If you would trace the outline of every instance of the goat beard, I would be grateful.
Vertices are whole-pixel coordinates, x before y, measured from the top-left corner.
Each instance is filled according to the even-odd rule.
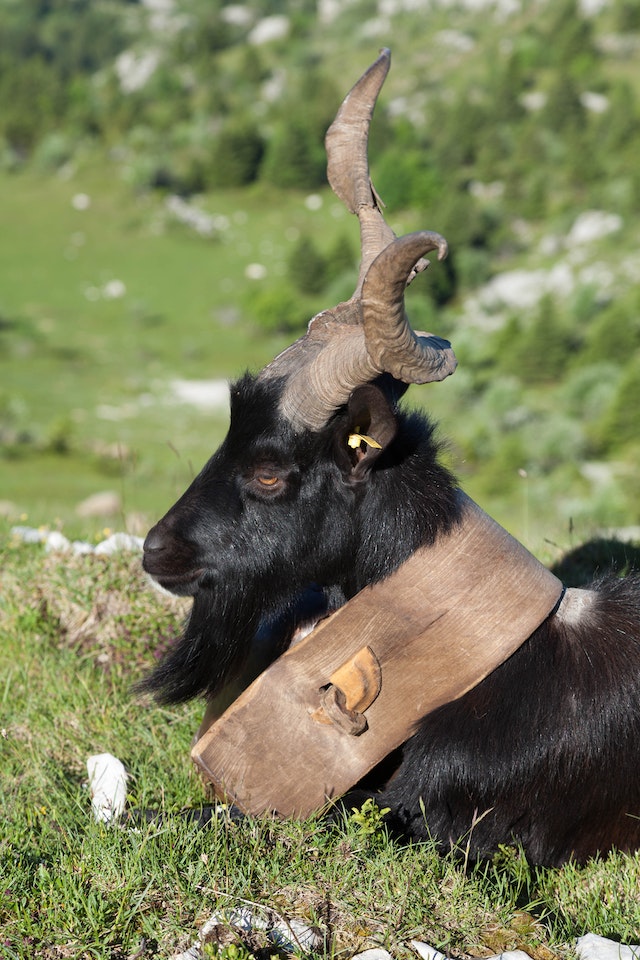
[[[157,700],[166,704],[183,702],[203,694],[209,697],[216,695],[241,671],[260,623],[260,606],[254,603],[250,605],[235,585],[216,585],[215,592],[205,589],[195,595],[192,609],[183,633],[149,676],[137,686],[140,691],[153,693]]]

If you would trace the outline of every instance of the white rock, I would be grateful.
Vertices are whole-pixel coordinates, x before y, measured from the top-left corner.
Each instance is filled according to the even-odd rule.
[[[117,492],[107,490],[91,495],[79,503],[76,507],[76,514],[83,518],[112,516],[121,512],[122,508],[121,498]]]
[[[94,553],[95,547],[91,544],[85,541],[79,541],[75,540],[71,545],[72,550],[75,554],[82,555]]]
[[[436,949],[421,941],[414,940],[410,941],[410,946],[425,960],[447,960],[444,954],[443,954]]]
[[[490,307],[509,307],[519,309],[533,308],[540,300],[545,292],[546,271],[542,270],[513,270],[503,272],[492,278],[481,291],[481,299],[484,305]]]
[[[43,542],[44,535],[44,531],[32,527],[20,526],[15,526],[11,528],[11,535],[28,544],[30,543],[34,544]]]
[[[576,953],[581,960],[638,960],[640,956],[640,945],[624,945],[589,932],[584,936],[579,938],[576,943]]]
[[[547,101],[547,95],[541,91],[531,91],[521,94],[520,101],[525,108],[530,111],[537,111],[543,108]]]
[[[283,39],[288,36],[290,28],[290,21],[288,17],[283,15],[274,15],[265,18],[258,22],[248,36],[248,42],[253,45],[262,45],[277,40]]]
[[[580,99],[581,104],[589,111],[600,114],[606,112],[609,106],[609,100],[605,95],[592,91],[586,91],[581,94]]]
[[[139,53],[129,50],[124,50],[115,60],[114,67],[119,83],[121,91],[125,93],[131,93],[143,88],[156,70],[160,59],[159,52],[155,50],[150,50]]]
[[[126,286],[120,279],[114,279],[109,281],[104,285],[102,293],[105,299],[118,299],[124,296],[126,292]]]
[[[323,943],[323,939],[316,929],[312,928],[306,923],[295,918],[290,920],[282,920],[275,924],[268,933],[269,939],[277,946],[288,953],[302,952],[308,954],[320,949]],[[378,960],[378,958],[372,958],[372,960]]]
[[[461,52],[469,52],[475,48],[475,40],[467,34],[455,29],[445,29],[440,31],[435,35],[434,40],[436,45],[444,45]]]
[[[94,551],[96,555],[106,555],[124,551],[130,551],[137,552],[141,551],[144,542],[143,538],[123,532],[118,532],[111,535],[101,542],[97,544]]]
[[[11,528],[11,534],[25,543],[32,544],[44,544],[47,552],[71,550],[71,542],[59,531],[52,531],[47,528],[37,528],[22,526],[16,526]]]
[[[219,925],[229,925],[246,934],[254,930],[266,931],[267,936],[275,946],[288,953],[310,953],[321,948],[323,944],[323,937],[317,930],[301,920],[293,919],[288,920],[282,919],[273,922],[273,912],[267,911],[271,918],[254,911],[247,907],[241,907],[236,909],[214,913],[199,930],[200,942]],[[392,960],[385,951],[385,957],[371,958],[369,960]],[[378,951],[369,951],[370,954]]]
[[[385,950],[381,948],[373,948],[364,951],[353,956],[351,960],[392,960],[391,955]]]
[[[196,944],[184,951],[176,954],[171,955],[170,960],[201,960],[202,956],[199,946]]]
[[[53,552],[66,551],[71,549],[71,544],[67,537],[58,531],[49,531],[44,539],[45,547],[48,552]]]
[[[245,267],[244,274],[247,279],[254,280],[261,280],[265,278],[268,272],[266,266],[260,263],[250,263]]]
[[[584,212],[578,216],[566,238],[567,245],[591,243],[600,240],[605,236],[620,230],[623,225],[622,217],[617,214],[610,213],[603,211],[593,210]]]
[[[77,193],[72,198],[71,202],[74,209],[78,211],[83,211],[89,208],[91,204],[91,197],[85,193]]]
[[[190,404],[205,410],[216,409],[227,410],[229,402],[229,388],[227,380],[188,380],[177,379],[170,381],[169,386],[173,397],[179,401]]]
[[[585,17],[595,16],[601,12],[608,4],[610,0],[579,0],[579,4],[578,4],[581,14]]]
[[[126,800],[126,787],[127,775],[124,767],[120,760],[108,753],[93,755],[87,759],[87,766],[89,785],[92,797],[92,809],[97,822],[109,822],[123,812]]]
[[[231,4],[222,8],[220,12],[220,16],[223,21],[233,26],[240,27],[246,27],[250,25],[254,18],[254,13],[248,6],[237,4]]]

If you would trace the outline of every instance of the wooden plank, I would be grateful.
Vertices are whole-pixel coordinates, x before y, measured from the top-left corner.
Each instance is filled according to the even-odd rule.
[[[358,782],[371,768],[410,736],[420,718],[440,705],[463,695],[509,656],[547,616],[562,596],[562,583],[464,494],[460,494],[464,515],[463,523],[450,535],[415,553],[389,578],[361,592],[261,674],[195,744],[191,756],[218,793],[252,815],[271,810],[282,816],[307,815]],[[327,686],[343,665],[368,645],[380,666],[380,691],[365,712],[366,730],[356,737],[334,725],[313,720]]]

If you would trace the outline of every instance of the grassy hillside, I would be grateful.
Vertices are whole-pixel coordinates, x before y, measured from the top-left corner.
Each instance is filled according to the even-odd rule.
[[[0,58],[7,67],[0,89],[0,200],[4,228],[0,237],[0,495],[4,514],[93,536],[105,525],[141,529],[170,503],[224,434],[226,413],[220,406],[204,412],[175,400],[174,381],[232,377],[247,367],[258,368],[301,330],[312,313],[351,293],[355,276],[357,227],[323,185],[322,135],[342,95],[384,42],[393,48],[393,66],[375,115],[371,141],[372,172],[397,233],[427,226],[447,235],[451,260],[419,280],[409,299],[414,324],[452,337],[462,364],[450,382],[410,391],[409,400],[434,412],[450,442],[447,455],[472,495],[536,551],[549,557],[602,529],[635,527],[640,521],[635,469],[640,448],[636,416],[640,353],[638,117],[640,84],[633,63],[640,36],[635,7],[622,0],[601,4],[473,5],[374,3],[227,6],[178,0],[162,14],[139,4],[76,4],[77,36],[87,37],[83,54],[66,27],[64,7],[34,1],[2,11]],[[121,502],[116,515],[78,519],[75,505],[101,489],[117,492]]]
[[[219,236],[204,239],[172,216],[162,196],[136,195],[119,183],[113,169],[89,170],[68,180],[34,175],[0,176],[0,204],[11,227],[0,240],[3,280],[0,331],[0,436],[3,442],[0,500],[7,499],[34,524],[61,522],[80,532],[72,508],[91,493],[110,487],[120,492],[126,514],[143,511],[150,519],[169,504],[222,438],[226,425],[226,402],[204,412],[182,404],[172,396],[172,380],[228,379],[248,368],[257,369],[288,342],[281,336],[266,333],[250,320],[251,295],[265,284],[244,276],[250,264],[264,264],[269,276],[283,274],[295,237],[303,230],[319,232],[327,243],[343,228],[346,215],[336,218],[328,195],[320,210],[307,210],[302,198],[260,189],[207,196],[198,206],[226,224]],[[73,209],[78,196],[90,198],[88,209]],[[109,523],[126,524],[127,516],[109,517]]]
[[[9,530],[16,523],[61,527],[69,537],[102,538],[105,527],[144,532],[183,490],[227,430],[223,390],[207,408],[183,401],[181,391],[203,380],[221,381],[262,365],[303,330],[310,315],[350,294],[356,277],[357,227],[323,183],[322,135],[343,94],[384,44],[393,48],[393,66],[375,115],[371,139],[372,171],[396,233],[435,228],[450,239],[451,258],[419,279],[407,296],[414,325],[451,337],[461,362],[454,378],[408,391],[408,400],[440,419],[445,456],[476,500],[549,563],[603,529],[637,536],[640,385],[639,7],[633,0],[457,3],[401,0],[227,4],[217,0],[180,0],[162,5],[111,0],[26,0],[0,8],[0,805],[0,953],[21,958],[165,956],[191,943],[200,924],[217,908],[247,903],[313,922],[329,933],[332,958],[380,944],[406,960],[414,937],[461,957],[520,947],[537,960],[570,957],[573,939],[586,931],[637,941],[639,858],[615,855],[580,868],[536,872],[512,849],[478,870],[453,857],[438,858],[430,845],[402,848],[366,817],[328,832],[322,824],[225,823],[199,834],[172,817],[160,830],[112,831],[90,821],[85,764],[88,754],[109,749],[127,763],[131,804],[175,812],[204,798],[187,758],[199,706],[162,709],[132,695],[132,686],[178,628],[184,608],[147,591],[135,557],[57,556],[17,542]],[[117,495],[107,512],[80,516],[77,505],[101,490]],[[237,936],[227,930],[223,960],[247,960]],[[607,564],[612,547],[580,553],[590,570]]]

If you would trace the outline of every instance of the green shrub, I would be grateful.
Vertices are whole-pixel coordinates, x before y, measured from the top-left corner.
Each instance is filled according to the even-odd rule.
[[[328,280],[327,262],[318,249],[311,236],[305,234],[298,240],[291,253],[288,260],[288,275],[292,284],[300,293],[313,295],[322,292]]]
[[[239,187],[253,182],[257,177],[264,151],[264,142],[255,125],[248,121],[234,120],[226,124],[216,136],[206,177],[209,186],[216,188]]]
[[[603,415],[594,432],[597,444],[603,452],[610,452],[621,448],[628,444],[638,444],[640,437],[640,426],[638,416],[640,408],[640,352],[637,352],[626,368],[610,405]]]
[[[247,314],[265,333],[302,333],[308,321],[303,303],[287,285],[281,283],[277,286],[266,286],[247,298]]]
[[[321,139],[317,138],[307,124],[299,118],[292,117],[282,121],[267,146],[260,176],[268,182],[282,188],[293,188],[307,190],[315,189],[325,183],[326,158]]]

